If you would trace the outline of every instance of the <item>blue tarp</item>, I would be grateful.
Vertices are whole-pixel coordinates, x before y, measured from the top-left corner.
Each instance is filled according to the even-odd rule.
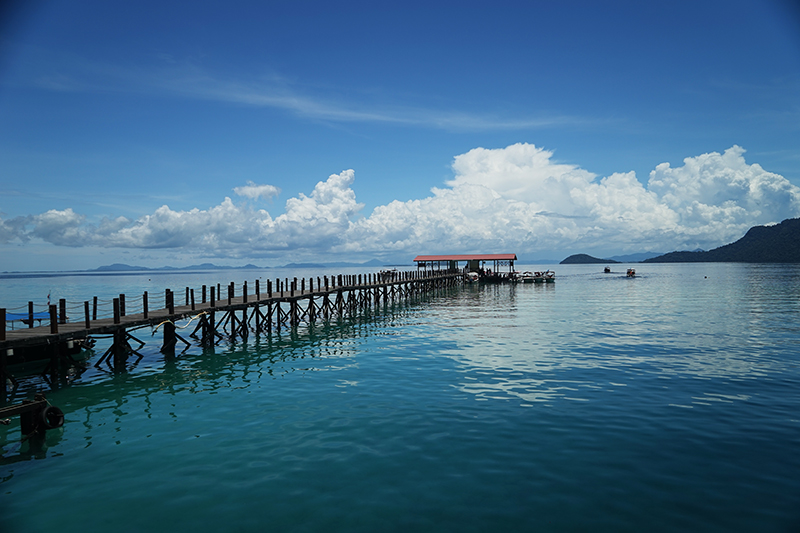
[[[20,320],[29,320],[29,313],[10,313],[6,312],[6,321],[8,322]],[[50,317],[49,311],[47,312],[33,312],[33,320],[48,320]]]

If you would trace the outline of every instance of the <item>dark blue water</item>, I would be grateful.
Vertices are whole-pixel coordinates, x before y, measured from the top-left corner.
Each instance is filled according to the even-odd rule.
[[[148,343],[143,360],[125,374],[114,375],[91,368],[54,388],[41,381],[29,381],[67,414],[64,428],[49,431],[43,450],[18,443],[18,422],[1,429],[0,516],[2,531],[672,531],[800,531],[800,267],[703,263],[699,265],[637,265],[639,277],[627,280],[622,272],[602,275],[600,266],[559,266],[556,285],[466,286],[436,298],[378,308],[362,319],[321,324],[201,350],[195,347],[174,359],[158,353],[160,334],[138,333]]]

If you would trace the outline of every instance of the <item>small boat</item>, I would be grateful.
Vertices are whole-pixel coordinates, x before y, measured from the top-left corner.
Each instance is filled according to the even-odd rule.
[[[555,282],[555,272],[549,270],[541,272],[538,271],[533,273],[533,283],[551,283]]]
[[[611,268],[607,266],[604,269],[604,273],[611,273]]]
[[[474,283],[478,282],[480,277],[478,273],[476,272],[470,272],[465,275],[465,280],[469,283]]]
[[[379,271],[380,279],[385,282],[396,279],[397,274],[397,270],[394,268],[390,269],[384,269]]]
[[[630,268],[628,269],[627,270],[627,277],[635,277],[636,274],[635,269],[631,268]]]
[[[518,279],[523,283],[534,283],[535,279],[534,274],[530,271],[525,271],[520,275]]]

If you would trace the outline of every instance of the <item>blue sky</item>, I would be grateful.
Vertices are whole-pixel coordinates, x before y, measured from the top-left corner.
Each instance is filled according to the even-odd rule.
[[[9,3],[0,13],[0,270],[83,269],[116,262],[152,266],[201,263],[279,265],[294,261],[410,261],[417,253],[513,252],[529,260],[562,258],[579,251],[604,256],[653,250],[708,249],[739,239],[748,227],[800,216],[800,8],[791,1],[597,2],[406,2],[388,5],[372,2],[119,2],[59,0]]]

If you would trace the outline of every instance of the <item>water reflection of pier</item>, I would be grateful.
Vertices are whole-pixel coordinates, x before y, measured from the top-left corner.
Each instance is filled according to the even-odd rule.
[[[36,351],[49,361],[43,373],[57,375],[75,362],[69,354],[73,346],[95,336],[109,336],[113,341],[94,366],[106,364],[114,370],[124,370],[130,356],[141,358],[139,351],[145,343],[132,335],[133,330],[148,327],[162,330],[162,353],[174,353],[179,341],[188,347],[191,343],[178,333],[176,323],[187,319],[194,328],[190,335],[202,346],[212,346],[224,338],[247,338],[250,333],[270,332],[336,318],[357,317],[376,304],[393,302],[451,287],[463,282],[460,273],[451,271],[417,272],[385,271],[381,273],[281,280],[267,281],[264,288],[257,279],[252,293],[246,282],[237,289],[232,282],[226,287],[227,295],[223,299],[220,286],[203,286],[197,299],[193,289],[185,288],[185,305],[175,305],[175,293],[167,288],[164,296],[165,308],[149,310],[147,291],[141,296],[141,312],[126,315],[126,296],[122,294],[113,300],[113,317],[97,319],[96,303],[84,302],[84,321],[73,322],[67,321],[65,300],[49,307],[49,325],[35,326],[33,318],[27,322],[28,328],[6,331],[6,309],[0,309],[0,387],[5,398],[7,379],[15,380],[8,372],[7,358],[21,351]]]

